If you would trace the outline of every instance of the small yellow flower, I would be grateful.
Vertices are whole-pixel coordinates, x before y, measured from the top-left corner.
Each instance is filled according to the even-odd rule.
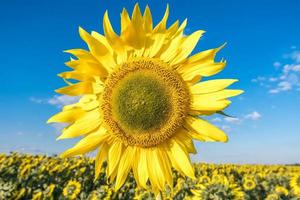
[[[16,197],[15,195],[15,200],[19,200],[20,199],[25,195],[26,191],[25,187],[24,189],[23,187],[22,189],[18,191]]]
[[[289,191],[284,187],[280,186],[276,186],[275,191],[278,195],[282,195],[287,196],[289,195]]]
[[[47,197],[51,197],[55,188],[55,184],[51,184],[48,186],[47,187],[43,192],[44,196]]]
[[[81,184],[78,182],[74,180],[70,180],[63,190],[63,194],[66,198],[71,199],[76,199],[76,198],[81,191]]]
[[[246,179],[243,181],[243,185],[244,189],[248,191],[249,190],[253,190],[256,186],[256,184],[254,180],[252,179]]]
[[[205,184],[210,182],[211,180],[209,176],[205,175],[204,175],[200,177],[198,181],[198,183]]]
[[[32,200],[41,200],[43,196],[41,195],[43,195],[41,191],[37,191],[39,192],[35,192],[32,197]]]
[[[269,194],[266,198],[265,200],[279,200],[280,197],[276,194]]]
[[[195,195],[194,200],[199,199],[203,200],[210,199],[222,199],[239,200],[244,200],[245,194],[239,186],[235,184],[229,183],[229,181],[225,178],[217,180],[213,180],[209,183],[207,184],[199,184],[200,188],[192,190],[192,193]]]
[[[26,164],[25,166],[21,167],[20,167],[19,171],[20,169],[19,173],[19,177],[24,179],[25,178],[30,174],[30,169],[31,171],[32,165],[30,164]]]

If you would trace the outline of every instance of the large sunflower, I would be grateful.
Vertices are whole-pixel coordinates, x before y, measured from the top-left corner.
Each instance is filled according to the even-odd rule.
[[[103,23],[104,35],[94,32],[89,33],[79,27],[79,33],[81,37],[87,44],[89,51],[81,49],[73,49],[66,51],[75,57],[65,64],[74,70],[59,74],[69,85],[55,91],[61,94],[81,97],[78,103],[65,106],[61,112],[50,118],[48,122],[61,122],[70,124],[62,132],[58,139],[84,137],[74,147],[63,153],[62,158],[86,153],[98,149],[98,153],[96,157],[96,178],[100,171],[103,161],[108,160],[107,175],[111,181],[116,180],[114,189],[119,189],[124,182],[131,169],[139,186],[146,188],[149,180],[152,187],[155,192],[163,190],[166,184],[172,187],[172,166],[184,175],[194,178],[194,172],[188,153],[197,153],[192,140],[227,142],[227,137],[224,132],[199,117],[203,115],[210,115],[223,110],[231,103],[227,98],[241,94],[241,90],[224,89],[238,80],[232,79],[222,79],[199,82],[201,78],[211,76],[221,71],[225,67],[226,61],[214,62],[215,55],[223,46],[201,52],[189,57],[204,31],[200,30],[188,35],[183,34],[187,20],[181,24],[177,21],[169,27],[166,26],[169,13],[168,5],[162,20],[154,28],[150,10],[148,5],[142,15],[136,3],[131,18],[125,8],[121,14],[121,35],[116,34],[111,25],[107,11],[104,15]]]

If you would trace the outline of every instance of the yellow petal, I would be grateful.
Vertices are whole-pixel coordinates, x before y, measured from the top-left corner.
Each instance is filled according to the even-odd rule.
[[[73,96],[77,96],[85,94],[92,94],[94,93],[93,88],[93,83],[91,82],[81,82],[68,86],[55,90],[55,92],[60,93],[58,94],[63,94]]]
[[[73,147],[69,149],[60,155],[63,158],[69,157],[77,155],[86,153],[91,151],[95,149],[107,138],[108,134],[106,133],[106,129],[103,128],[99,128],[97,131],[92,133],[88,135],[82,139]]]
[[[138,172],[138,167],[140,155],[140,150],[143,149],[138,147],[136,148],[135,149],[135,158],[132,162],[132,168],[133,174],[137,184],[137,188],[144,187],[141,185],[143,185],[140,181],[139,175]]]
[[[178,167],[183,174],[191,178],[195,178],[194,173],[193,167],[192,167],[190,159],[187,152],[185,152],[179,144],[174,140],[172,140],[169,157],[171,157],[171,159],[175,165],[176,166]]]
[[[96,95],[92,94],[93,95],[85,95],[80,98],[79,102],[72,104],[71,104],[64,106],[62,110],[64,111],[72,109],[80,108],[85,111],[88,111],[93,110],[98,107],[99,107],[99,102]]]
[[[226,65],[226,62],[217,62],[219,63],[205,64],[200,64],[191,68],[187,69],[186,71],[182,72],[182,76],[185,81],[190,81],[196,76],[200,76],[198,75],[205,77],[211,76],[216,74],[223,70]]]
[[[192,95],[193,94],[203,94],[210,93],[222,90],[225,88],[238,81],[237,79],[215,79],[217,80],[212,80],[200,82],[190,87]]]
[[[223,110],[230,105],[231,101],[226,99],[222,100],[213,100],[210,98],[204,98],[198,97],[201,95],[193,95],[191,101],[190,109],[193,111],[218,111]]]
[[[132,163],[134,158],[135,158],[135,148],[137,147],[132,146],[128,146],[124,149],[126,150],[123,152],[119,163],[117,176],[115,186],[115,190],[118,190],[124,183],[126,179],[131,168]]]
[[[177,32],[179,27],[178,28],[179,24],[179,20],[175,21],[168,29],[166,34],[170,35],[168,36],[171,37]]]
[[[113,54],[113,50],[111,46],[108,42],[106,38],[106,37],[101,34],[97,33],[99,32],[92,31],[91,34],[91,35],[101,43],[107,48],[108,51],[109,49],[110,54]]]
[[[199,30],[186,37],[184,41],[180,47],[180,53],[172,60],[171,64],[174,65],[175,65],[181,62],[185,59],[186,59],[188,55],[192,52],[198,42],[200,38],[204,32],[205,31]]]
[[[231,97],[239,95],[243,93],[245,91],[241,90],[237,90],[225,89],[223,90],[222,90],[210,93],[204,94],[195,94],[193,95],[193,99],[202,99],[208,101],[216,101],[225,99]]]
[[[128,27],[131,23],[131,21],[128,13],[126,9],[124,7],[121,14],[121,36]]]
[[[105,35],[109,40],[113,39],[117,37],[117,35],[113,29],[112,24],[111,26],[110,20],[108,15],[108,11],[106,11],[103,18],[103,28]]]
[[[177,36],[171,40],[170,41],[169,45],[167,46],[166,44],[167,48],[166,46],[161,53],[160,58],[161,59],[165,62],[168,62],[172,60],[176,55],[178,51],[178,48],[182,40],[182,36],[180,35]]]
[[[149,175],[147,167],[147,154],[145,149],[141,148],[139,157],[136,158],[139,159],[135,162],[138,162],[138,175],[139,181],[142,187],[146,189],[147,187],[147,181],[149,177]]]
[[[174,136],[174,140],[176,140],[176,142],[185,148],[186,148],[189,153],[193,153],[193,154],[197,153],[196,149],[193,143],[193,141],[188,132],[186,129],[183,128],[179,130]]]
[[[123,152],[123,144],[121,142],[115,141],[111,146],[108,153],[108,176],[110,176],[114,173],[118,166],[121,156]]]
[[[186,62],[187,65],[182,67],[186,68],[190,68],[199,64],[202,64],[213,63],[217,52],[219,52],[226,44],[226,43],[217,48],[211,49],[204,51],[202,51],[188,58]]]
[[[68,66],[76,70],[77,72],[85,74],[90,77],[97,76],[99,76],[103,80],[107,77],[108,73],[107,69],[100,63],[98,61],[94,61],[85,59],[82,59],[78,60],[74,60],[64,63]]]
[[[58,76],[64,79],[71,79],[81,81],[93,81],[93,79],[90,75],[77,71],[68,71],[66,72],[65,72],[58,74]]]
[[[178,48],[183,40],[183,32],[184,28],[186,25],[187,20],[185,20],[180,26],[174,35],[171,35],[169,38],[167,34],[163,34],[165,35],[164,42],[162,48],[161,46],[158,53],[157,51],[156,57],[158,57],[163,60],[163,61],[168,62],[174,58],[177,54],[178,52]]]
[[[150,183],[151,181],[151,186],[159,188],[159,190],[162,190],[164,188],[165,178],[163,172],[162,167],[159,162],[156,148],[148,148],[146,151],[147,162],[147,166],[149,177]]]
[[[116,64],[110,51],[107,47],[98,40],[93,37],[83,29],[80,26],[79,31],[79,33],[81,37],[87,44],[91,52],[96,58],[99,62],[103,64],[101,67],[106,68],[109,70],[110,70],[114,68]]]
[[[56,139],[61,139],[77,137],[88,133],[94,130],[100,126],[102,122],[101,116],[99,111],[100,110],[96,109],[95,110],[87,112],[86,113],[86,114],[79,119],[77,120],[71,125],[63,129],[62,133],[63,134]]]
[[[76,60],[72,59],[69,61],[64,63],[65,65],[73,69],[77,69],[77,67],[81,64],[81,60]]]
[[[65,50],[64,52],[72,54],[75,56],[79,59],[95,60],[94,56],[90,54],[90,52],[83,49],[71,49],[69,50]]]
[[[51,117],[47,122],[48,123],[56,122],[60,122],[62,123],[66,122],[68,123],[73,122],[78,119],[82,117],[85,113],[81,108],[73,108],[75,109],[71,109],[60,112]]]
[[[132,20],[130,21],[128,21],[126,29],[124,29],[121,33],[121,39],[128,45],[139,51],[138,55],[139,54],[142,54],[143,51],[142,50],[144,47],[145,46],[146,34],[143,28],[143,18],[140,11],[138,4],[136,4],[133,11],[132,16]],[[122,18],[128,18],[125,16]],[[126,15],[126,12],[123,14]]]
[[[164,33],[166,30],[166,26],[167,20],[169,16],[169,5],[167,5],[165,13],[162,19],[154,29],[153,31],[156,33],[161,32],[159,33]]]
[[[144,24],[143,24],[145,32],[148,33],[152,32],[153,26],[152,17],[150,9],[148,5],[147,5],[145,9],[143,17],[144,19]]]
[[[190,117],[186,117],[184,125],[185,129],[186,128],[191,132],[192,136],[196,139],[202,140],[203,139],[202,135],[203,136],[210,139],[212,141],[227,142],[228,140],[228,138],[226,134],[221,130],[209,123],[202,119],[198,118]]]
[[[162,165],[162,170],[165,178],[167,182],[170,187],[173,187],[173,179],[171,165],[168,155],[166,151],[168,150],[160,147],[157,150],[157,157],[160,164],[161,167]]]
[[[103,18],[103,28],[106,38],[108,42],[113,48],[114,50],[117,54],[117,63],[119,64],[126,61],[127,60],[127,56],[126,45],[122,40],[115,32],[113,29],[109,19],[108,12],[106,11]]]
[[[109,148],[106,142],[103,142],[103,143],[100,147],[96,156],[95,161],[95,176],[94,180],[96,180],[98,177],[101,170],[102,165],[105,160],[107,160],[108,148]]]
[[[149,55],[150,58],[155,57],[162,47],[164,43],[166,36],[165,34],[155,34],[151,36],[151,41],[149,41],[149,44],[147,40],[146,48],[148,48],[149,53],[148,54],[144,53],[146,54],[144,55]],[[147,50],[147,49],[145,50],[146,52]]]
[[[134,9],[132,13],[132,23],[136,26],[134,27],[138,27],[142,28],[143,26],[143,19],[138,3],[136,3]]]

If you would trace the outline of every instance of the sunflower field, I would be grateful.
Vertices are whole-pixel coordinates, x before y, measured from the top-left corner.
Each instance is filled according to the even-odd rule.
[[[149,190],[141,189],[136,187],[136,183],[132,175],[128,176],[125,184],[118,191],[114,191],[114,184],[108,181],[105,173],[106,169],[106,163],[103,164],[101,172],[97,179],[93,180],[94,174],[94,158],[82,157],[62,159],[56,156],[34,155],[12,153],[8,155],[4,154],[0,154],[0,200],[12,199],[16,200],[21,199],[32,199],[36,200],[43,199],[155,199],[154,194]],[[202,163],[200,164],[194,164],[196,179],[194,180],[180,176],[176,171],[173,171],[173,188],[166,187],[165,191],[160,194],[160,199],[210,199],[215,200],[240,199],[264,199],[271,200],[279,199],[286,200],[291,199],[296,200],[300,199],[300,166],[270,165],[243,165],[223,164],[219,165]]]

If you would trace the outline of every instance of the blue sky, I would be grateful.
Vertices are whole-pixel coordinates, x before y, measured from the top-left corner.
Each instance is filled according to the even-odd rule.
[[[298,113],[300,109],[300,2],[296,0],[282,1],[254,0],[250,1],[228,0],[224,1],[216,0],[194,0],[184,1],[174,0],[169,2],[170,6],[170,12],[169,24],[177,19],[181,20],[188,19],[188,25],[185,33],[189,34],[199,29],[204,29],[206,33],[197,46],[196,51],[214,48],[227,41],[227,46],[219,53],[219,57],[227,58],[228,64],[224,71],[211,78],[237,78],[241,81],[233,86],[245,90],[245,94],[239,97],[233,98],[233,104],[225,111],[237,119],[230,119],[217,115],[209,118],[209,120],[228,132],[230,139],[229,143],[197,143],[198,154],[193,156],[193,160],[220,163],[226,162],[243,163],[300,163],[300,118]],[[74,101],[72,98],[55,94],[54,90],[64,85],[63,81],[58,78],[56,74],[68,69],[62,64],[70,58],[61,51],[68,49],[86,47],[78,35],[78,25],[90,31],[95,30],[102,33],[102,18],[104,11],[108,8],[112,24],[119,30],[119,15],[123,7],[131,11],[136,1],[128,0],[117,1],[99,0],[42,0],[29,0],[25,1],[17,0],[5,0],[0,2],[0,22],[1,26],[0,37],[1,50],[0,57],[0,76],[1,84],[0,107],[0,152],[14,151],[51,154],[61,152],[74,144],[77,140],[55,141],[61,125],[46,125],[47,119],[59,110],[62,105]],[[149,3],[156,24],[163,15],[167,1],[139,1],[142,8]]]

